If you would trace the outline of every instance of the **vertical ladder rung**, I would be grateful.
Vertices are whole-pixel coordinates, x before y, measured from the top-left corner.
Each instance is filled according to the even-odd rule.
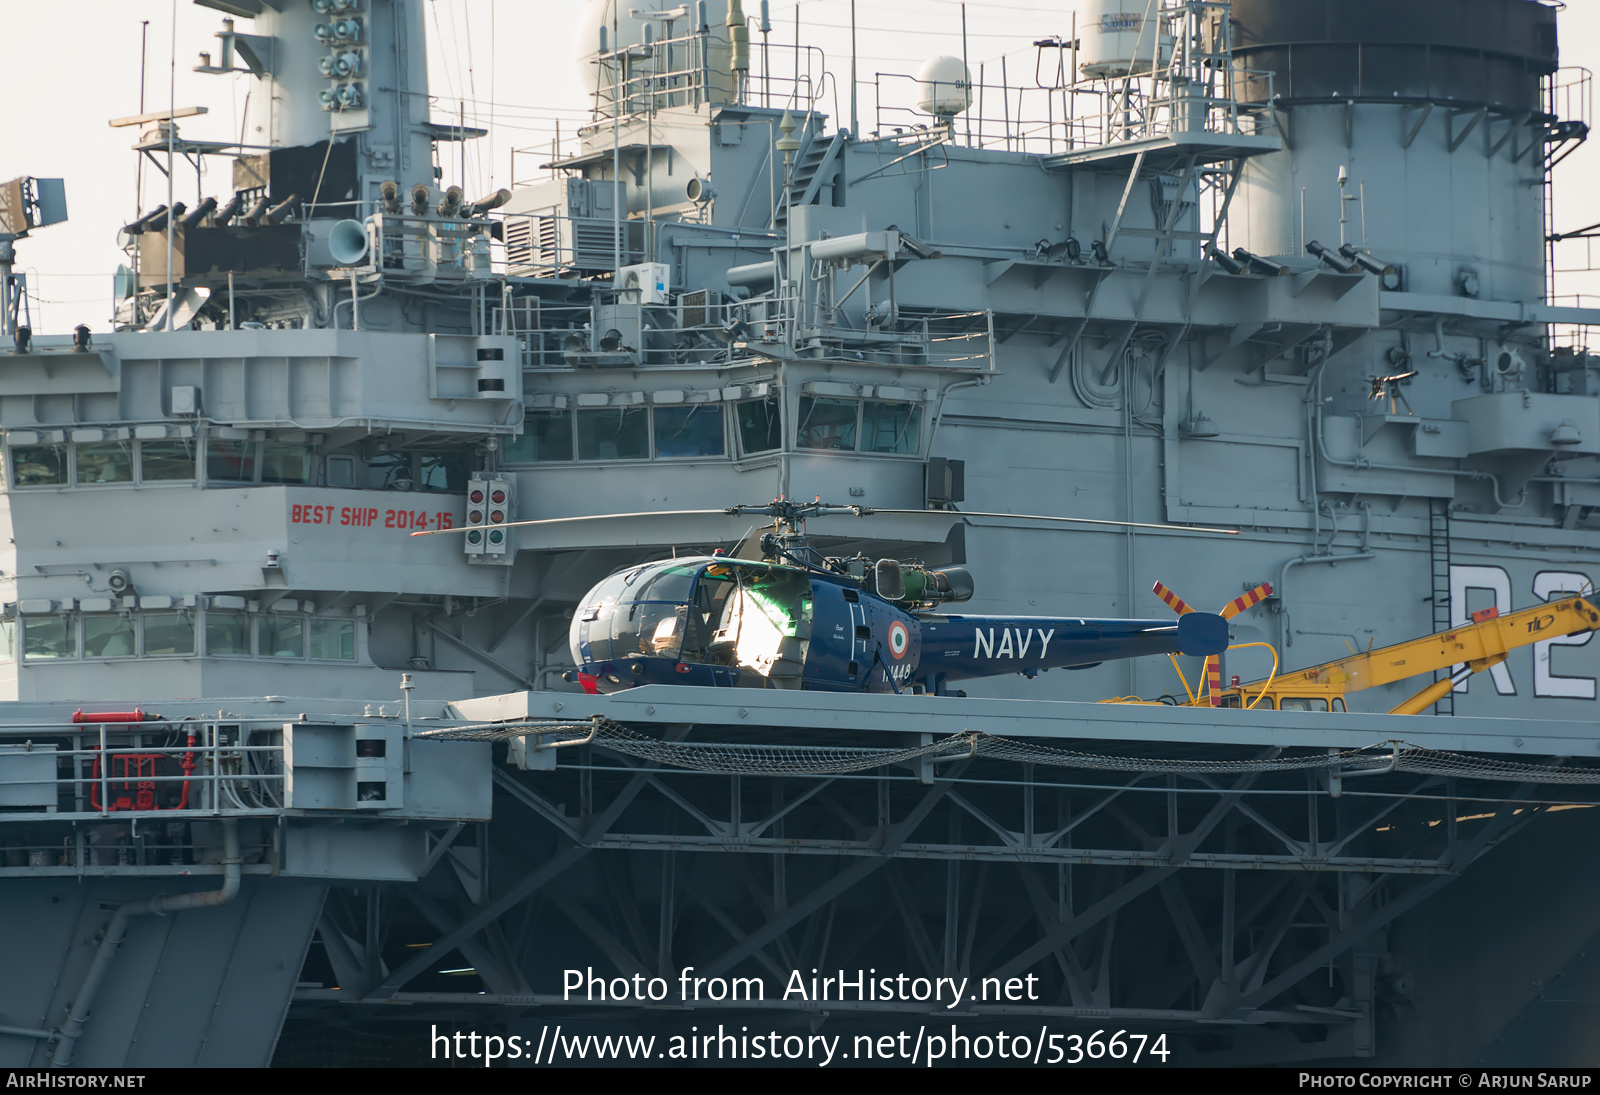
[[[1450,570],[1451,566],[1451,553],[1449,519],[1449,501],[1445,499],[1430,499],[1429,511],[1431,599],[1434,633],[1449,629],[1452,623]],[[1454,715],[1454,694],[1453,689],[1434,705],[1435,715]],[[1435,671],[1434,677],[1436,681],[1449,674],[1449,669]]]

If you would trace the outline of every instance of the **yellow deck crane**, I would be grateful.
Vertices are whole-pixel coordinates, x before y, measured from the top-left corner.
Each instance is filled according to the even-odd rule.
[[[1579,594],[1503,615],[1493,608],[1473,613],[1471,622],[1443,632],[1363,652],[1307,668],[1221,690],[1216,672],[1207,672],[1209,686],[1198,695],[1190,694],[1187,705],[1241,708],[1265,707],[1281,710],[1343,711],[1347,694],[1458,666],[1451,676],[1434,682],[1391,710],[1391,714],[1419,714],[1447,695],[1456,684],[1479,672],[1505,661],[1511,651],[1546,640],[1600,629],[1600,608]],[[1158,584],[1157,595],[1169,594]]]

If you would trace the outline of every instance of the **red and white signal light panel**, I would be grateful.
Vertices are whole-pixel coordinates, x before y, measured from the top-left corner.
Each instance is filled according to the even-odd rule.
[[[509,564],[515,559],[511,547],[512,530],[503,526],[515,520],[515,487],[510,480],[502,478],[475,479],[469,480],[464,549],[470,560],[476,562]]]

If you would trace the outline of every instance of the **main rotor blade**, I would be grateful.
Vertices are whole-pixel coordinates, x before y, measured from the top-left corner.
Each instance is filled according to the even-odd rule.
[[[1240,535],[1240,530],[1207,528],[1202,527],[1054,516],[965,511],[945,511],[902,509],[885,509],[873,507],[860,507],[860,515],[867,516],[874,514],[923,514],[946,513],[955,518],[970,517],[1017,519],[1086,524],[1130,528],[1139,528],[1223,535]]]
[[[727,511],[723,509],[695,509],[691,510],[651,511],[631,513],[618,513],[520,521],[493,525],[466,525],[455,528],[419,531],[410,533],[412,537],[480,531],[496,528],[501,529],[640,517],[726,515]]]

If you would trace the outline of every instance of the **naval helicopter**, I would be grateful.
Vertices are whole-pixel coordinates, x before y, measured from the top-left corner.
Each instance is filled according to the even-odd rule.
[[[732,551],[631,565],[610,575],[585,594],[573,616],[568,640],[576,669],[566,676],[594,695],[652,684],[962,695],[951,683],[1011,673],[1031,677],[1050,669],[1085,669],[1113,660],[1171,653],[1213,658],[1229,646],[1229,624],[1220,614],[1190,611],[1172,620],[951,614],[945,608],[971,599],[976,583],[965,567],[826,556],[813,548],[804,529],[807,517],[928,512],[776,499],[768,504],[669,512],[673,515],[763,515],[773,520]],[[1081,518],[1030,519],[1237,535],[1236,531]],[[499,528],[565,523],[596,518],[558,518],[508,523]],[[951,511],[953,518],[1029,516]],[[412,533],[416,536],[470,532],[465,528]]]

